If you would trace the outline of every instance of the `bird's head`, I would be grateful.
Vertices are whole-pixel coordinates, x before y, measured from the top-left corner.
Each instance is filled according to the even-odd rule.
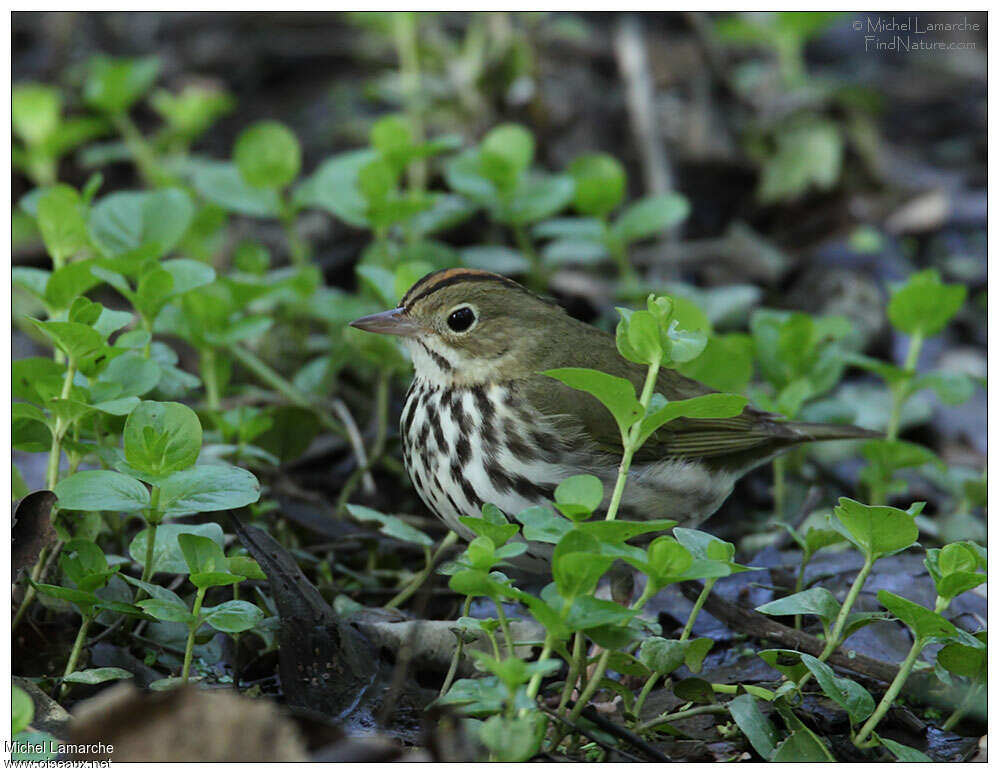
[[[469,385],[511,380],[536,373],[543,365],[545,351],[555,344],[545,336],[555,333],[570,318],[557,306],[533,294],[512,280],[490,272],[468,269],[447,269],[428,274],[413,285],[396,308],[361,318],[350,323],[354,327],[370,332],[401,336],[409,346],[417,376],[436,383]]]

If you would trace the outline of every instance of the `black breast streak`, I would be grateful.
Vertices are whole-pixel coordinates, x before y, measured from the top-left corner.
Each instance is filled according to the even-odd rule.
[[[439,368],[445,372],[452,372],[454,368],[450,361],[442,355],[429,348],[422,340],[416,339],[419,346],[423,348]]]
[[[476,385],[471,389],[474,399],[481,416],[481,423],[479,428],[484,448],[489,456],[495,455],[498,441],[498,434],[496,424],[496,413],[494,405],[489,399],[484,386]]]
[[[511,454],[518,460],[525,462],[535,459],[536,456],[531,446],[524,441],[519,432],[516,422],[512,419],[508,417],[504,421],[504,435],[505,443]]]

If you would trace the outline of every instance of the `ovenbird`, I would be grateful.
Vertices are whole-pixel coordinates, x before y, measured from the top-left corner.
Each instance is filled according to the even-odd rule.
[[[609,494],[616,477],[623,447],[618,428],[610,413],[593,397],[539,373],[545,370],[566,367],[590,368],[628,379],[640,390],[647,370],[619,355],[614,337],[569,316],[564,310],[505,277],[490,272],[458,268],[434,272],[420,279],[404,296],[399,307],[353,321],[351,325],[364,331],[401,336],[410,350],[415,373],[400,420],[406,469],[422,501],[453,530],[470,540],[475,535],[458,521],[461,516],[478,514],[483,503],[492,503],[509,515],[552,500],[555,486],[571,475],[589,473],[601,478]],[[659,429],[634,456],[619,514],[625,519],[669,518],[694,527],[720,507],[742,475],[795,445],[811,441],[879,437],[878,433],[850,426],[787,422],[747,406],[739,416],[725,419],[676,419]],[[714,391],[670,369],[660,370],[655,389],[668,400],[686,399]],[[530,553],[546,553],[538,545]]]

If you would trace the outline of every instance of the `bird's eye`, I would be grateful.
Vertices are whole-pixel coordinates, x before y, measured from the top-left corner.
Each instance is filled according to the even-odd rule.
[[[455,332],[460,333],[468,330],[475,321],[475,313],[470,307],[465,306],[457,308],[447,317],[447,324],[450,329]]]

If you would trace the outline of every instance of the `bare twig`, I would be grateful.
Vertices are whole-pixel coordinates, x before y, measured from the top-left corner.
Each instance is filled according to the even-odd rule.
[[[340,399],[334,399],[331,405],[346,430],[347,436],[356,456],[358,468],[365,470],[362,479],[363,488],[367,494],[373,494],[375,490],[374,480],[368,468],[368,460],[360,432],[346,404]]]
[[[637,15],[629,13],[620,16],[614,36],[614,48],[619,67],[626,86],[626,100],[631,124],[642,160],[646,188],[649,194],[667,193],[672,187],[672,174],[661,139],[658,135],[655,113],[653,83],[649,71],[646,46],[640,20]]]

